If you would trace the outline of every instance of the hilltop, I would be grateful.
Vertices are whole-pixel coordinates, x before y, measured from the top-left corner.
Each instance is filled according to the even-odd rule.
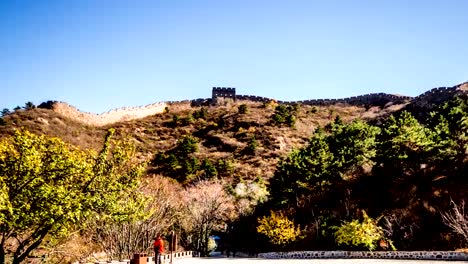
[[[413,112],[424,111],[454,96],[468,91],[468,82],[451,87],[441,87],[432,89],[425,93],[415,97],[378,93],[340,99],[325,99],[298,101],[277,101],[266,97],[239,95],[235,95],[236,101],[229,98],[218,97],[214,94],[212,98],[157,103],[145,106],[116,109],[100,115],[82,112],[66,103],[53,101],[46,102],[33,109],[16,111],[3,117],[4,125],[0,127],[0,137],[10,134],[16,129],[25,129],[36,133],[59,137],[72,144],[88,149],[99,149],[106,131],[110,128],[115,128],[119,137],[129,137],[133,139],[138,148],[138,153],[141,159],[150,160],[159,152],[167,151],[174,147],[182,136],[194,135],[199,143],[199,151],[195,154],[199,160],[209,160],[214,164],[222,160],[229,159],[234,167],[230,173],[242,178],[253,179],[258,176],[269,179],[275,169],[275,164],[291,150],[303,146],[317,127],[323,127],[338,116],[346,122],[358,119],[375,122],[403,109],[412,109]],[[276,105],[296,106],[295,123],[293,127],[275,125],[272,119]],[[246,154],[251,140],[255,139],[255,155]],[[239,105],[246,105],[247,113],[239,114]],[[203,110],[203,117],[199,118],[193,116]]]
[[[466,82],[452,87],[442,87],[434,88],[416,97],[379,93],[368,94],[346,98],[336,99],[320,99],[293,101],[283,101],[265,97],[252,95],[235,95],[235,88],[213,88],[213,94],[211,98],[202,98],[191,100],[161,102],[143,106],[135,107],[127,107],[110,110],[106,113],[98,114],[84,112],[65,102],[53,101],[44,102],[37,107],[39,108],[50,109],[70,119],[93,126],[103,126],[115,123],[139,119],[164,112],[169,105],[182,105],[190,103],[191,106],[205,106],[215,104],[217,98],[226,98],[227,93],[230,93],[227,98],[239,101],[260,102],[267,102],[274,101],[280,104],[296,104],[318,106],[340,105],[359,106],[384,106],[387,104],[406,104],[410,103],[420,107],[430,106],[435,103],[439,103],[459,94],[468,92],[468,82]]]

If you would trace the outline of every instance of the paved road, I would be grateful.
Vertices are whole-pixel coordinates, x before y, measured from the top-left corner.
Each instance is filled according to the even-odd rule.
[[[244,258],[189,258],[183,259],[174,260],[173,264],[372,264],[376,263],[383,264],[441,264],[468,263],[468,262],[464,261],[446,261],[418,260],[398,260],[376,259],[308,259],[304,260],[300,259],[266,259]]]

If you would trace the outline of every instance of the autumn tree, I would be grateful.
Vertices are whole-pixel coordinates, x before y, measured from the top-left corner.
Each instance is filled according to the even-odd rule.
[[[153,239],[158,233],[167,234],[180,217],[180,213],[182,205],[180,197],[181,189],[180,185],[172,179],[159,176],[155,176],[143,180],[140,187],[136,191],[144,194],[143,200],[136,196],[131,196],[127,197],[125,206],[129,208],[132,213],[122,217],[97,218],[92,226],[92,235],[94,239],[105,251],[109,259],[115,258],[122,259],[131,258],[134,252],[145,252],[151,249]]]
[[[184,205],[184,216],[181,221],[187,240],[191,241],[191,247],[205,256],[209,253],[208,250],[209,237],[213,231],[222,230],[225,226],[225,222],[236,217],[233,199],[224,189],[221,183],[214,182],[202,181],[187,189],[184,193],[183,201]]]
[[[127,197],[138,185],[139,177],[143,171],[143,166],[133,161],[134,149],[128,142],[115,142],[110,139],[114,130],[110,130],[105,139],[104,147],[99,153],[84,151],[65,143],[59,139],[36,135],[28,132],[16,132],[13,136],[3,139],[0,146],[0,263],[10,262],[15,263],[21,263],[37,248],[42,244],[57,238],[67,236],[70,231],[78,229],[85,225],[87,219],[91,219],[94,215],[109,216],[124,215],[130,213],[121,210],[123,202],[121,197]]]

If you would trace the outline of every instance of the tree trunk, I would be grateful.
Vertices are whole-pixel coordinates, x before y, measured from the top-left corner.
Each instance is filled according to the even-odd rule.
[[[0,264],[4,264],[5,262],[5,256],[4,245],[2,242],[0,249]]]

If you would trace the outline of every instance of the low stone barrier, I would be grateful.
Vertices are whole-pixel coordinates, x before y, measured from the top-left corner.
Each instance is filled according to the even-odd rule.
[[[468,260],[468,254],[464,252],[448,251],[293,251],[291,252],[276,252],[262,253],[258,254],[258,258],[275,259],[341,259],[339,258],[348,259],[400,259],[423,260]]]
[[[185,258],[189,258],[193,257],[193,251],[185,251],[181,252],[178,252],[172,253],[172,258],[173,260],[178,259]],[[165,254],[161,256],[161,259],[162,263],[170,263],[171,255],[171,254]],[[154,260],[150,260],[153,262],[151,262],[148,260],[147,264],[154,263]]]
[[[140,264],[138,263],[155,264],[154,257],[146,256],[146,254],[135,254],[134,258],[135,258],[133,262],[132,261],[127,259],[118,261],[117,260],[107,261],[98,261],[93,263],[96,264],[106,264],[110,263],[117,264],[126,264],[135,263]],[[171,254],[165,254],[161,255],[161,263],[170,263],[171,257],[172,254],[172,260],[175,260],[185,258],[189,258],[193,257],[193,251],[184,251],[182,252],[175,252]],[[145,258],[145,260],[141,261],[141,258]]]

